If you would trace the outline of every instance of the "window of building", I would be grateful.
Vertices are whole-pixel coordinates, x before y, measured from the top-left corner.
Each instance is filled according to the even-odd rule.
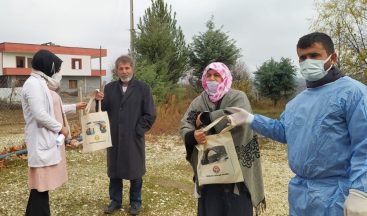
[[[16,67],[19,68],[25,68],[25,57],[23,56],[16,56]]]
[[[77,80],[69,80],[69,89],[77,89]]]
[[[15,85],[15,87],[22,87],[24,84],[26,80],[24,79],[19,79],[21,80],[16,80]]]
[[[27,58],[27,68],[32,68],[32,58]]]
[[[82,68],[82,59],[72,59],[72,69],[81,70]]]

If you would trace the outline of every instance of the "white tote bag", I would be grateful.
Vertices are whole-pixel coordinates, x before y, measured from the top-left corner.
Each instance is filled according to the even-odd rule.
[[[81,121],[82,128],[83,146],[83,153],[95,151],[108,148],[112,146],[110,131],[110,127],[109,120],[107,112],[101,112],[101,101],[98,101],[99,105],[98,111],[94,113],[89,113],[91,105],[94,99],[95,98],[91,97],[86,107],[85,112],[82,116]]]
[[[366,216],[367,214],[367,193],[354,189],[350,189],[349,191],[349,195],[347,199],[344,204],[344,215],[347,216]]]
[[[198,156],[197,173],[198,181],[199,185],[214,184],[230,183],[243,182],[244,180],[231,134],[229,130],[233,128],[232,126],[228,126],[222,130],[219,134],[209,135],[207,137],[207,144],[199,144],[195,146],[198,150]],[[204,132],[208,131],[224,118],[225,116],[215,119],[211,124],[204,128]]]

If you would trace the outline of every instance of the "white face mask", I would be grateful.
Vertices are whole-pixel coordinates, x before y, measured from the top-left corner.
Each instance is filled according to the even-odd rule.
[[[48,78],[48,80],[47,84],[50,89],[54,91],[56,91],[60,86],[60,84],[62,77],[61,73],[58,72],[58,73],[53,74],[51,78]]]
[[[316,81],[322,78],[327,75],[328,71],[331,69],[332,65],[326,70],[324,68],[324,64],[329,61],[330,57],[331,59],[331,54],[326,60],[319,60],[311,59],[307,59],[302,62],[300,62],[300,72],[301,74],[306,80],[311,81]]]
[[[219,82],[215,81],[206,81],[207,87],[208,89],[208,93],[209,95],[214,94],[217,92],[217,87],[218,89]]]

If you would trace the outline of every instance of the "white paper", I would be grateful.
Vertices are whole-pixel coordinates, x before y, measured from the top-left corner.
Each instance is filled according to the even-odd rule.
[[[57,138],[56,139],[56,144],[57,146],[61,146],[63,143],[64,145],[65,137],[63,134],[59,134]]]

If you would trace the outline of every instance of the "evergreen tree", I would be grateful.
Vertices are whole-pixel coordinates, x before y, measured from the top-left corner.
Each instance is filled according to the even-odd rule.
[[[191,77],[190,82],[197,90],[201,89],[201,78],[202,72],[207,65],[212,62],[217,61],[222,62],[228,66],[229,68],[233,68],[240,56],[240,49],[235,46],[235,40],[229,38],[227,34],[223,32],[221,28],[216,29],[212,18],[206,23],[207,31],[193,37],[193,41],[190,45],[190,64],[193,70],[192,79]]]
[[[286,99],[293,95],[296,89],[295,75],[296,73],[296,67],[292,64],[290,59],[286,58],[281,58],[280,62],[277,62],[273,59],[271,59],[262,64],[259,69],[255,73],[255,80],[254,84],[260,94],[265,97],[270,98],[273,102],[273,104],[275,107],[279,100],[283,98]]]
[[[152,0],[152,4],[150,8],[146,9],[143,17],[139,21],[137,33],[134,39],[134,54],[137,65],[137,76],[151,85],[154,94],[164,97],[171,87],[175,85],[184,72],[187,71],[188,65],[188,49],[186,45],[183,33],[180,27],[177,26],[176,13],[172,13],[172,7],[167,5],[163,0]]]

